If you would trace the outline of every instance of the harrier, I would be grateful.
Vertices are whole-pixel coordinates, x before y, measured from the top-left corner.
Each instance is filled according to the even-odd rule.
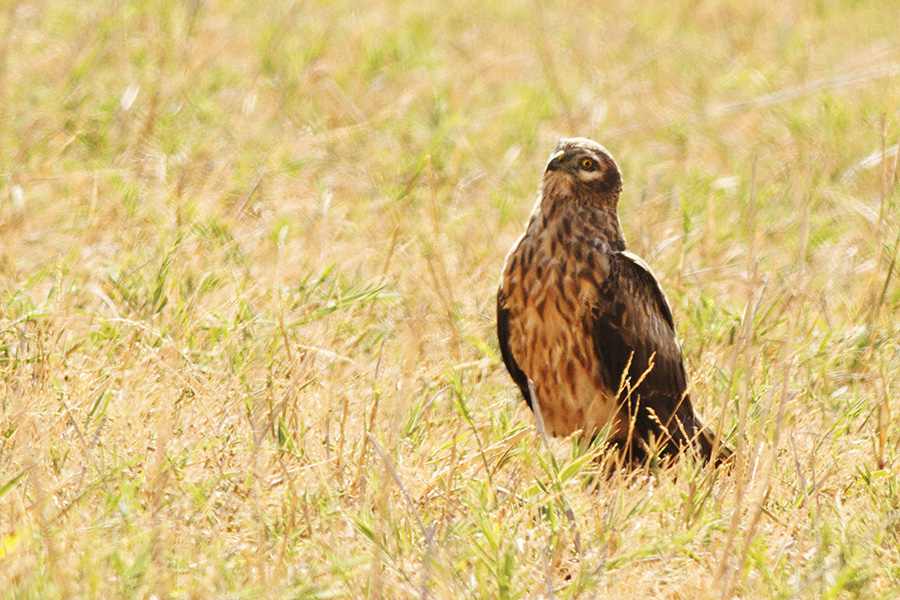
[[[609,441],[623,450],[630,461],[643,460],[652,450],[668,456],[692,447],[706,460],[724,461],[731,453],[693,411],[681,352],[667,299],[647,264],[628,250],[616,210],[622,187],[622,174],[608,150],[590,139],[562,139],[544,170],[540,192],[525,231],[509,252],[503,268],[497,299],[497,330],[503,361],[532,411],[538,408],[548,434],[568,435],[579,430],[590,439],[609,426]]]

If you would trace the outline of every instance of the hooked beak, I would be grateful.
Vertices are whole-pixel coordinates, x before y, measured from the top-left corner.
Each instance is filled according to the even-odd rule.
[[[545,170],[550,171],[563,170],[563,161],[566,156],[565,150],[558,150],[550,159]]]

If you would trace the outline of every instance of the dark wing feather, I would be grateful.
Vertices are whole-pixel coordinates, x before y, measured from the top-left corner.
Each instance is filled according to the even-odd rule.
[[[502,289],[498,291],[497,300],[497,332],[500,350],[505,365],[511,376],[522,392],[523,396],[529,407],[533,409],[531,396],[529,392],[528,380],[525,374],[518,365],[513,357],[509,344],[510,331],[509,328],[509,311],[505,304],[505,297]]]
[[[612,391],[621,390],[619,397],[634,423],[634,438],[645,440],[655,438],[665,452],[676,452],[695,436],[696,425],[690,399],[686,392],[686,379],[681,350],[676,340],[672,314],[664,294],[652,273],[643,261],[628,251],[610,254],[610,270],[608,278],[600,290],[600,304],[592,310],[592,335],[604,382]]]

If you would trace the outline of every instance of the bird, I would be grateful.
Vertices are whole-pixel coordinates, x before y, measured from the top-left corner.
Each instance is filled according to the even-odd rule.
[[[608,429],[607,442],[621,452],[628,464],[639,464],[653,456],[669,458],[689,450],[707,462],[725,463],[733,454],[693,410],[682,353],[668,300],[648,264],[628,250],[616,208],[624,186],[621,170],[610,152],[592,139],[562,138],[545,166],[536,202],[523,232],[506,256],[497,293],[497,333],[502,359],[513,381],[547,433],[563,437],[577,432],[591,440]]]

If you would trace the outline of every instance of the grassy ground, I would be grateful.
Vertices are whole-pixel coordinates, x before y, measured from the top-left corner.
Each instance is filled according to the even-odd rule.
[[[737,2],[420,2],[4,1],[0,13],[0,589],[3,598],[886,598],[900,597],[900,288],[895,267],[900,216],[896,146],[900,132],[900,6],[895,1]],[[632,249],[650,261],[672,301],[699,411],[726,431],[740,458],[732,473],[708,472],[685,460],[662,472],[632,472],[598,480],[596,452],[559,439],[546,448],[499,359],[493,328],[494,289],[505,252],[522,229],[547,155],[560,135],[593,136],[618,157],[627,182],[620,213]]]

